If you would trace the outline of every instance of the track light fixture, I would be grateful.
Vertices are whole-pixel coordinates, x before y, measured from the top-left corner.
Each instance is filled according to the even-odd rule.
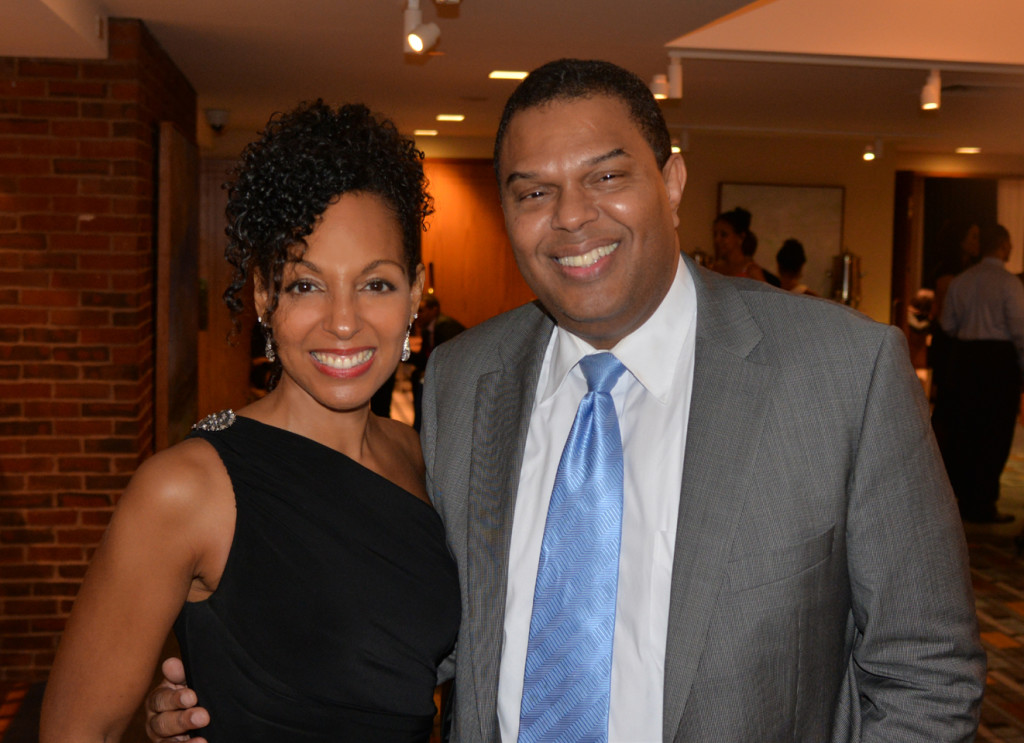
[[[933,69],[929,73],[921,92],[921,108],[924,110],[935,110],[939,108],[941,104],[941,75],[939,69]]]
[[[682,69],[681,58],[677,55],[670,54],[667,74],[658,74],[654,75],[649,87],[654,97],[659,100],[670,99],[682,99]]]
[[[404,18],[403,52],[421,54],[429,50],[439,40],[440,30],[436,23],[424,24],[419,0],[408,0]]]
[[[862,157],[864,161],[869,162],[881,157],[883,153],[882,139],[877,139],[873,142],[865,146]]]

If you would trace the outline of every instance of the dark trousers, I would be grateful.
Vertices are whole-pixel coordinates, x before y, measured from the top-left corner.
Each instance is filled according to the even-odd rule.
[[[961,513],[967,518],[985,518],[994,514],[999,493],[999,480],[1011,449],[1021,397],[1021,374],[1015,348],[1010,341],[956,341],[953,346],[949,366],[944,410],[935,412],[942,417],[935,425],[942,430],[939,440],[948,475],[959,502]]]

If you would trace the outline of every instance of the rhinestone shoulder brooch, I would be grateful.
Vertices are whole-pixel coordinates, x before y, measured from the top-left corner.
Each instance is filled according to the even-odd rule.
[[[196,423],[192,427],[193,430],[201,430],[209,432],[216,431],[221,431],[230,427],[236,421],[236,416],[232,409],[227,409],[209,415]]]

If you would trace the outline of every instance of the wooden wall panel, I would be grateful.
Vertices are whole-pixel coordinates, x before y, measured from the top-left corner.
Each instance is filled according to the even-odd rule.
[[[535,298],[519,273],[507,238],[493,169],[490,160],[465,160],[427,159],[424,167],[435,203],[435,210],[423,239],[424,264],[433,263],[434,289],[441,302],[443,312],[457,319],[468,327]]]

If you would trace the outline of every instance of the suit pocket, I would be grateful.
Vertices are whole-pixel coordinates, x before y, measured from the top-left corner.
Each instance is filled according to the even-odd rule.
[[[734,593],[747,590],[786,579],[804,572],[825,560],[831,554],[835,527],[831,527],[825,532],[803,542],[774,550],[744,555],[730,562],[727,567],[728,591]]]

